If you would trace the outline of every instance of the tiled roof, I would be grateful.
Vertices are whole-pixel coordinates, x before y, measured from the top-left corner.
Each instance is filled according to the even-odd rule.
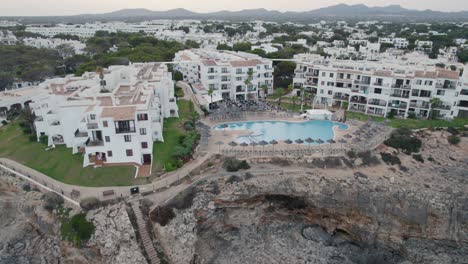
[[[135,119],[136,107],[134,106],[129,106],[125,107],[107,107],[103,108],[101,115],[101,118],[112,118],[117,121],[126,120],[131,120]]]
[[[202,63],[206,66],[216,66],[217,64],[215,60],[203,60]]]
[[[257,59],[252,59],[254,60],[237,61],[232,61],[230,62],[231,66],[236,67],[251,67],[255,66],[259,64],[262,64],[263,62]]]

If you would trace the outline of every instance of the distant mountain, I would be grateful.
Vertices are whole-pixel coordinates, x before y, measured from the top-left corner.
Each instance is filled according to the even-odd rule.
[[[403,21],[468,21],[468,11],[450,12],[446,12],[427,10],[422,11],[407,9],[397,5],[391,5],[383,7],[371,7],[361,4],[353,5],[339,4],[323,8],[308,11],[298,12],[281,12],[272,10],[260,9],[249,9],[238,11],[221,11],[209,13],[199,13],[181,8],[164,11],[153,11],[146,9],[125,9],[103,14],[87,14],[71,16],[39,17],[15,17],[26,23],[33,21],[37,23],[67,22],[78,23],[93,21],[103,21],[118,20],[132,22],[150,19],[219,19],[236,21],[257,20],[266,20],[282,22],[288,21],[295,22],[310,22],[322,19],[349,19],[360,20],[371,19]],[[11,19],[13,17],[2,17]]]

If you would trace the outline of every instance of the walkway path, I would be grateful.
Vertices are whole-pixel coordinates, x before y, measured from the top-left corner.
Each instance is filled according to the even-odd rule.
[[[147,229],[147,227],[145,221],[144,221],[142,213],[139,206],[139,202],[138,201],[131,204],[132,209],[135,215],[139,233],[141,241],[142,241],[144,249],[149,259],[151,264],[159,264],[160,260],[155,249],[151,238]]]
[[[133,186],[120,186],[98,187],[85,187],[67,184],[56,180],[46,175],[10,159],[0,158],[0,167],[21,177],[28,181],[49,191],[53,191],[62,196],[75,205],[79,205],[80,200],[87,197],[95,197],[102,200],[119,197],[126,197],[131,196],[130,189]],[[158,179],[151,183],[143,185],[138,185],[140,192],[150,192],[167,187],[183,178],[211,157],[211,155],[206,153],[199,153],[197,157],[178,170],[163,175]],[[113,191],[114,195],[104,197],[102,192],[111,190]],[[79,197],[71,193],[79,193]]]
[[[200,105],[192,89],[188,83],[181,81],[179,81],[175,84],[178,86],[182,88],[184,93],[184,97],[182,97],[182,99],[191,101],[194,103],[194,107],[197,112],[200,116],[204,116],[204,112],[201,110]]]

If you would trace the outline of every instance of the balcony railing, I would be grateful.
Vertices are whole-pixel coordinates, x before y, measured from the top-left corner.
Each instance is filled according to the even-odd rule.
[[[391,94],[390,96],[392,97],[403,98],[409,98],[409,94]]]
[[[434,110],[435,109],[444,110],[450,110],[451,108],[451,106],[450,105],[442,104],[437,104],[433,105]]]
[[[393,84],[392,83],[391,88],[404,89],[411,89],[411,85],[405,84],[407,85],[401,84],[396,85],[398,84]]]
[[[353,99],[352,97],[351,101],[352,103],[367,104],[367,100],[357,99]]]
[[[400,109],[406,109],[408,105],[406,104],[400,104],[388,103],[388,107]]]
[[[116,128],[116,130],[115,130],[117,134],[130,133],[134,133],[136,132],[135,128]]]
[[[308,72],[306,72],[305,75],[308,76],[314,77],[318,77],[320,75],[318,73]]]
[[[369,101],[368,105],[369,103],[369,105],[380,106],[385,106],[387,105],[386,102],[382,101]]]
[[[448,84],[436,83],[435,87],[437,88],[448,89],[456,89],[456,85],[454,84]]]
[[[89,133],[80,131],[77,129],[74,134],[75,136],[75,137],[79,138],[84,137],[88,137],[88,134]]]
[[[101,140],[91,140],[89,137],[88,140],[86,142],[86,146],[90,147],[103,146],[104,146],[104,142]]]
[[[365,109],[358,108],[354,107],[350,107],[350,111],[353,111],[365,113]]]
[[[99,125],[98,127],[98,123],[87,123],[87,128],[90,129],[98,129]]]
[[[412,103],[411,104],[410,102],[410,107],[414,108],[418,108],[427,109],[429,108],[429,104]]]
[[[350,96],[349,98],[349,96],[335,95],[333,98],[333,99],[338,100],[342,100],[349,101]]]

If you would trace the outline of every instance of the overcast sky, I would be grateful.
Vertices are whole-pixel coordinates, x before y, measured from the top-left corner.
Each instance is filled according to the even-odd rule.
[[[89,13],[100,13],[113,11],[126,8],[145,8],[153,10],[166,10],[176,8],[183,8],[199,12],[207,12],[223,10],[236,10],[258,8],[265,8],[270,10],[291,11],[304,11],[341,3],[352,4],[362,3],[372,6],[383,6],[393,4],[398,4],[406,8],[423,10],[424,9],[429,9],[441,11],[453,11],[468,10],[468,0],[389,0],[0,0],[0,16],[63,15],[69,15]]]

